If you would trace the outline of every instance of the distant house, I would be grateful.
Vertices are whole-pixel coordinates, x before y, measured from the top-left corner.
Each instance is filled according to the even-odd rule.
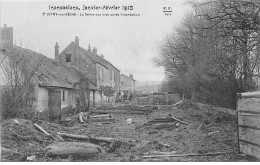
[[[134,92],[135,88],[136,80],[134,80],[133,75],[134,74],[129,74],[129,76],[127,76],[123,74],[121,74],[120,77],[120,89],[121,93],[129,91],[130,92]]]
[[[97,89],[92,91],[91,96],[95,100],[95,104],[100,105],[102,101],[101,99],[102,97],[104,100],[105,96],[103,94],[101,98],[101,96],[99,90],[100,92],[101,87],[111,87],[111,88],[114,92],[112,101],[114,101],[114,98],[119,91],[120,81],[120,71],[109,62],[108,61],[104,59],[103,55],[99,56],[97,53],[97,48],[93,48],[92,51],[89,44],[88,50],[85,49],[79,45],[79,39],[76,35],[75,40],[75,42],[71,42],[60,54],[59,52],[59,48],[58,43],[56,43],[55,50],[55,60],[71,68],[75,68],[75,69],[83,74],[90,79],[91,82],[95,83],[97,88],[95,88]]]
[[[6,49],[4,50],[8,49],[11,49],[13,45],[13,27],[7,27],[6,23],[5,25],[4,23],[4,27],[0,27],[0,49],[3,49],[1,50]]]
[[[88,80],[89,79],[73,68],[70,68],[64,65],[60,64],[56,61],[36,52],[16,46],[12,46],[14,47],[9,51],[15,51],[17,55],[24,55],[21,57],[28,59],[28,66],[33,65],[31,64],[39,63],[39,65],[32,81],[33,87],[32,85],[33,91],[31,94],[34,99],[34,104],[35,112],[36,116],[40,119],[53,121],[61,119],[69,114],[74,112],[76,107],[75,99],[77,96],[75,93],[75,86],[78,82],[83,81],[87,82],[89,90],[96,90],[95,84]],[[9,58],[7,53],[1,53],[1,59],[7,59]],[[91,100],[93,105],[94,100]],[[1,76],[2,80],[4,78]]]

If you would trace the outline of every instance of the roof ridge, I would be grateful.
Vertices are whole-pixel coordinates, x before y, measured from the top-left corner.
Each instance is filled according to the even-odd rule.
[[[54,61],[54,59],[48,57],[42,54],[32,50],[25,48],[15,45],[14,46],[14,47],[19,49],[27,51],[29,53],[31,53],[39,55],[42,57],[46,58],[46,59]]]

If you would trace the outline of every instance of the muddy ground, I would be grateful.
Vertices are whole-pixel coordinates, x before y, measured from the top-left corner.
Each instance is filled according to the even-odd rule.
[[[13,119],[7,120],[1,122],[1,147],[6,148],[1,150],[1,161],[26,161],[26,157],[36,155],[35,161],[117,161],[178,161],[257,161],[253,159],[237,153],[237,138],[235,117],[224,113],[215,111],[207,108],[199,107],[194,104],[185,105],[181,107],[160,107],[148,115],[124,114],[113,114],[115,121],[111,123],[78,123],[72,127],[65,127],[61,125],[42,121],[37,123],[56,138],[58,132],[70,133],[89,136],[102,137],[111,137],[119,139],[132,139],[141,142],[130,145],[123,143],[111,153],[89,159],[76,159],[70,158],[66,159],[54,158],[49,158],[46,154],[44,148],[55,141],[42,133],[34,127],[32,121],[21,119],[17,119],[20,124],[16,124]],[[182,124],[178,127],[166,125],[160,126],[155,124],[139,127],[143,123],[156,118],[165,118],[170,114],[181,119],[189,125]],[[209,156],[172,157],[144,158],[142,156],[155,154],[157,151],[172,152],[176,154],[195,154],[219,152],[225,152],[224,154]],[[130,118],[134,121],[129,125],[126,120]],[[197,129],[202,122],[203,126],[198,131]],[[65,139],[68,141],[76,141],[72,139]],[[5,149],[11,149],[12,151],[7,150]]]

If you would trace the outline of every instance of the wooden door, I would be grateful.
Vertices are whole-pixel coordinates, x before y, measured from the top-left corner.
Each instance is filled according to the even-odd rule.
[[[48,93],[49,97],[48,105],[49,109],[49,120],[52,121],[60,120],[61,116],[61,90],[59,89],[49,89]]]

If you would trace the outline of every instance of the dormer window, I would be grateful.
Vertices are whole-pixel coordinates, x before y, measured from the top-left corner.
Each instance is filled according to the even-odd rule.
[[[65,54],[66,58],[66,62],[71,62],[71,54]]]

